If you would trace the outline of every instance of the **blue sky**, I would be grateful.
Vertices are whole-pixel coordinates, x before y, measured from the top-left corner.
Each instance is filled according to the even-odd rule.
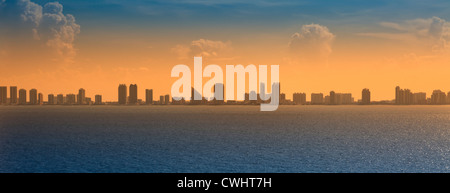
[[[199,0],[178,1],[170,0],[151,1],[147,0],[129,0],[125,1],[113,0],[63,0],[59,3],[64,5],[65,12],[76,15],[77,21],[87,27],[113,26],[117,27],[130,25],[141,28],[152,28],[160,26],[167,27],[174,27],[187,25],[204,27],[213,26],[243,26],[252,25],[259,26],[263,23],[267,26],[274,26],[318,22],[328,26],[355,25],[370,26],[382,21],[398,21],[419,18],[428,18],[435,16],[446,19],[450,17],[450,1],[439,0],[435,1],[401,0],[396,1],[388,0],[376,0],[372,1],[352,0],[292,1],[229,1],[221,0],[217,1]],[[44,1],[36,0],[40,5],[50,1]]]

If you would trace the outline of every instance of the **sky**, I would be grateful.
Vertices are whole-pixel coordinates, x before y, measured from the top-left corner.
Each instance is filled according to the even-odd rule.
[[[442,0],[421,1],[417,0],[376,0],[372,1],[352,0],[293,1],[281,0],[276,1],[198,0],[162,0],[158,1],[142,0],[71,0],[53,1],[31,0],[0,0],[0,85],[30,89],[35,88],[44,95],[77,93],[79,88],[85,88],[88,98],[101,93],[105,101],[116,101],[118,84],[138,84],[138,98],[145,99],[145,89],[153,89],[155,100],[160,95],[170,94],[171,85],[178,79],[170,77],[171,69],[178,64],[185,64],[193,68],[193,56],[203,56],[203,65],[216,64],[225,69],[225,65],[280,65],[281,91],[291,99],[294,92],[306,92],[308,101],[311,93],[328,93],[332,90],[339,93],[352,93],[356,101],[360,99],[362,88],[370,88],[373,100],[393,100],[395,86],[410,89],[414,92],[427,92],[427,98],[435,88],[446,92],[450,91],[450,2]]]

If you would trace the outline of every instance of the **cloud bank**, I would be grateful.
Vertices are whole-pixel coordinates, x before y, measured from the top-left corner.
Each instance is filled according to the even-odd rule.
[[[379,25],[386,28],[395,31],[388,33],[359,33],[356,35],[396,40],[412,43],[423,46],[428,47],[432,52],[437,53],[448,53],[450,50],[450,22],[435,16],[430,18],[420,18],[412,20],[408,20],[400,22],[380,22]]]
[[[8,28],[8,31],[0,35],[5,36],[11,40],[8,42],[19,42],[30,48],[34,48],[35,52],[39,52],[43,53],[46,51],[59,60],[66,61],[64,62],[72,61],[76,54],[76,50],[74,46],[75,37],[80,33],[80,25],[77,24],[73,15],[63,13],[63,6],[57,2],[50,2],[42,6],[29,0],[18,0],[16,1],[10,1],[1,3],[0,12],[0,17],[8,19],[0,23],[0,27]],[[9,46],[9,49],[14,49],[15,46]],[[18,51],[20,50],[9,50],[11,52]],[[10,39],[18,39],[14,41]]]
[[[314,63],[322,62],[327,59],[332,52],[332,45],[334,40],[336,36],[325,26],[317,24],[310,24],[308,25],[303,25],[300,30],[300,31],[293,34],[289,43],[289,48],[291,52],[294,56],[303,60]]]

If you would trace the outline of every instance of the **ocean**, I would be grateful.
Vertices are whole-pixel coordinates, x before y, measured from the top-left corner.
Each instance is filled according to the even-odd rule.
[[[0,172],[35,173],[85,172],[90,173],[129,172],[134,173],[223,172],[282,173],[337,172],[450,172],[450,106],[402,106],[384,105],[361,106],[357,105],[345,106],[280,106],[278,110],[273,112],[261,112],[257,106],[170,106],[0,106]]]

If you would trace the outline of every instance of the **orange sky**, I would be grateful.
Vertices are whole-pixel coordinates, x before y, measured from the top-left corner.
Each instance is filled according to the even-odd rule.
[[[311,92],[328,94],[332,90],[339,92],[352,93],[356,100],[360,99],[362,88],[370,88],[373,100],[393,100],[395,86],[410,89],[414,92],[427,92],[427,98],[435,88],[446,92],[450,91],[450,57],[447,43],[449,39],[450,23],[438,17],[404,19],[391,22],[382,20],[371,24],[369,29],[361,29],[354,27],[347,29],[337,26],[318,23],[288,24],[280,29],[272,29],[255,34],[240,33],[238,28],[224,32],[225,29],[196,30],[192,28],[180,28],[178,33],[171,31],[167,33],[157,32],[132,27],[128,28],[110,29],[83,28],[83,22],[76,22],[82,27],[78,34],[71,29],[77,29],[73,22],[67,24],[72,31],[67,32],[57,28],[61,33],[56,35],[52,32],[40,31],[43,26],[20,28],[20,33],[13,33],[16,29],[0,31],[0,64],[1,70],[0,85],[8,86],[12,85],[29,90],[34,87],[45,95],[77,93],[79,88],[86,88],[86,95],[93,98],[97,94],[102,94],[105,101],[117,101],[117,88],[119,84],[138,84],[138,98],[144,99],[145,89],[149,88],[154,89],[154,99],[158,99],[160,95],[170,94],[171,85],[177,79],[169,77],[172,67],[178,64],[187,64],[193,69],[193,56],[203,56],[203,66],[210,64],[218,64],[225,69],[225,65],[247,64],[264,65],[280,65],[280,79],[282,92],[287,94],[287,98],[292,99],[293,92],[306,92],[308,101]],[[38,29],[37,37],[33,30]],[[244,27],[242,30],[252,31]]]

